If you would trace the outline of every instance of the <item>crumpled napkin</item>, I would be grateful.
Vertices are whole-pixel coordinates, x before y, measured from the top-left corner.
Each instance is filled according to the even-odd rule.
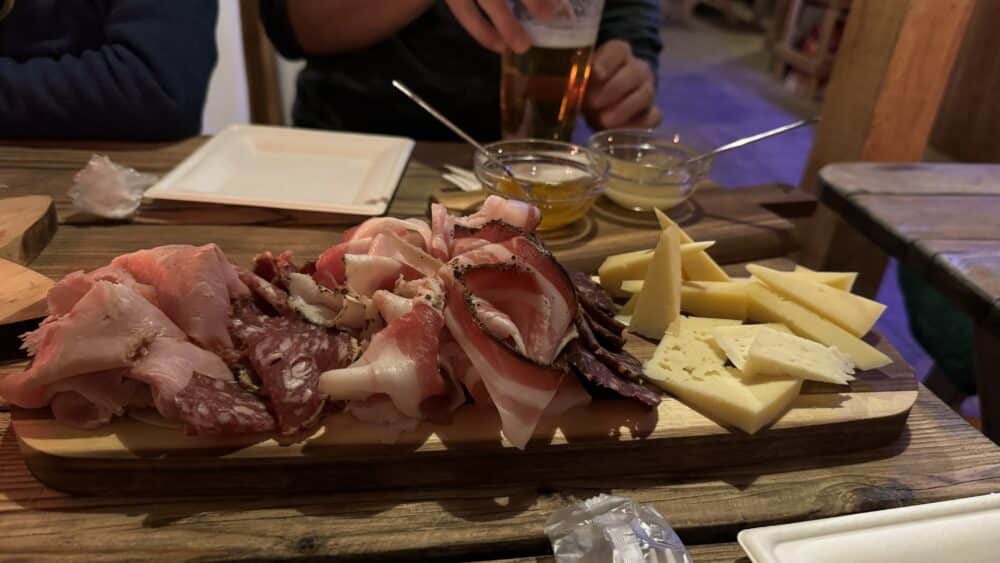
[[[157,176],[144,173],[113,163],[108,157],[93,154],[85,167],[76,173],[73,184],[68,193],[74,206],[78,210],[109,219],[122,219],[132,216],[140,205],[143,193],[158,180]]]
[[[677,534],[657,510],[626,498],[602,494],[554,512],[543,529],[551,542],[556,561],[582,563],[691,563],[691,558]]]

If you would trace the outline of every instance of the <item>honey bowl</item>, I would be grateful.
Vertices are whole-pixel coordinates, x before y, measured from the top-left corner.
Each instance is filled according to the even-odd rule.
[[[585,215],[606,187],[605,182],[610,166],[607,158],[599,153],[574,144],[557,141],[529,139],[494,142],[484,147],[494,159],[478,152],[474,159],[474,173],[490,193],[531,203],[541,210],[541,222],[537,229],[542,231],[555,229],[573,223]],[[510,178],[500,165],[505,165],[512,171],[516,181]]]
[[[711,157],[685,164],[686,160],[703,152],[703,147],[680,134],[663,135],[651,130],[633,129],[617,129],[598,132],[591,136],[587,144],[588,148],[604,155],[609,159],[611,171],[608,178],[606,196],[620,206],[637,211],[648,211],[654,208],[666,210],[676,206],[690,197],[701,182],[706,179],[711,167]]]

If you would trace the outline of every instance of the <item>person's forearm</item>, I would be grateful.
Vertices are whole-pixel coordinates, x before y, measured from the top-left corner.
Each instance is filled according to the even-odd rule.
[[[341,53],[368,47],[392,35],[407,25],[428,9],[433,0],[288,0],[288,17],[297,39],[305,53],[316,55]]]

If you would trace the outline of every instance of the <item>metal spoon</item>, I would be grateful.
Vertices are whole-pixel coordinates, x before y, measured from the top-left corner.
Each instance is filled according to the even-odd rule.
[[[778,135],[818,122],[820,120],[819,116],[810,118],[785,125],[760,133],[739,139],[726,144],[709,151],[687,159],[680,163],[678,166],[683,166],[738,148]]]
[[[524,182],[518,180],[509,166],[498,159],[469,135],[452,122],[406,86],[397,80],[393,80],[392,85],[464,140],[472,145],[488,159],[492,162],[500,167],[507,176],[527,194],[531,196],[531,186]]]

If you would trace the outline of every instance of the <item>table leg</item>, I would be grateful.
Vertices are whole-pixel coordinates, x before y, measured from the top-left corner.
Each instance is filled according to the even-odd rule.
[[[994,442],[1000,444],[1000,338],[995,332],[982,326],[976,326],[974,340],[975,367],[977,380],[977,390],[980,402],[983,433]]]

